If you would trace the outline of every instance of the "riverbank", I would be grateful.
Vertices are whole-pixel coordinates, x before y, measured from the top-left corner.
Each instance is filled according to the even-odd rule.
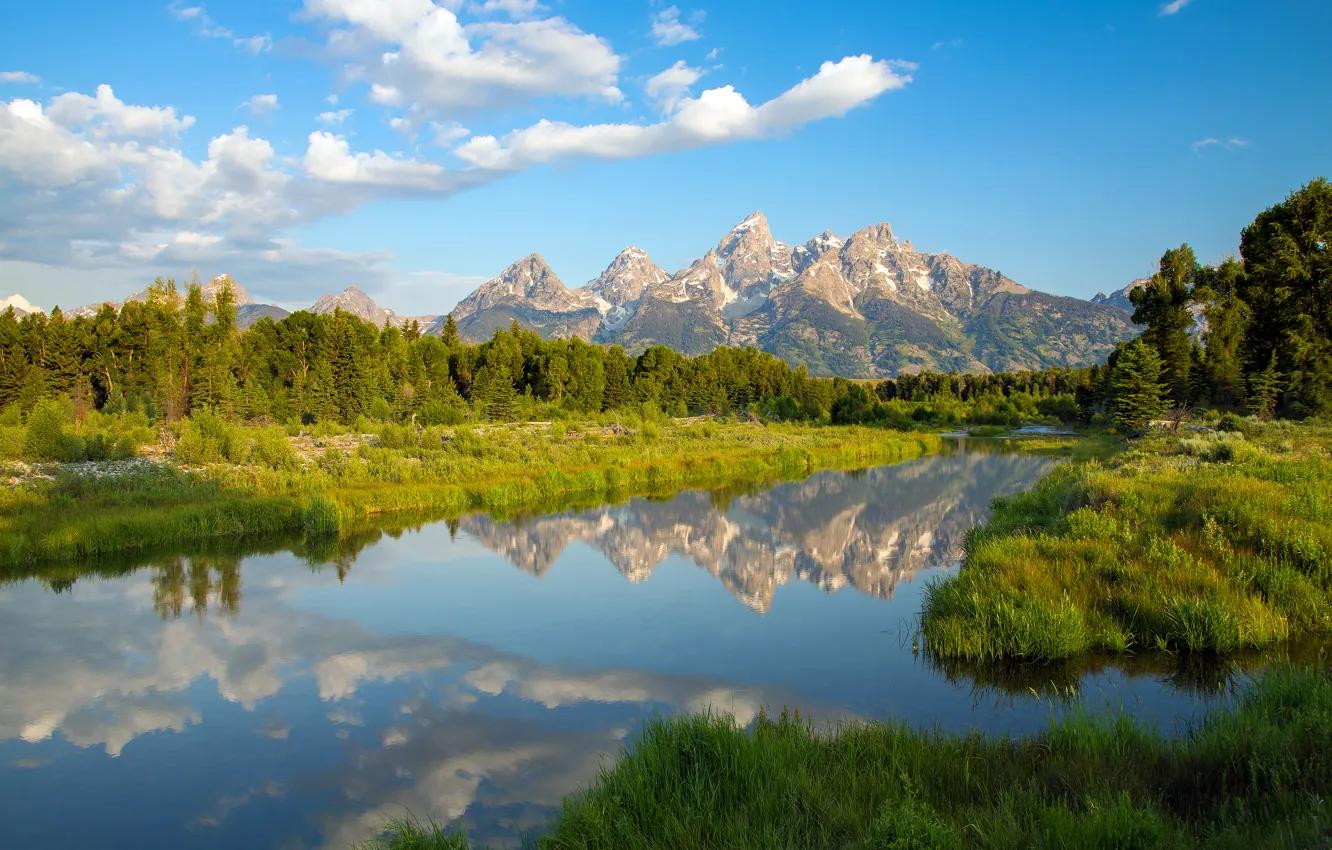
[[[960,571],[927,587],[920,624],[926,651],[936,657],[974,661],[1065,659],[1090,652],[1174,650],[1228,653],[1332,632],[1332,427],[1281,422],[1243,422],[1241,431],[1176,434],[1158,431],[1132,441],[1112,458],[1062,466],[1029,492],[997,501],[988,523],[969,534]]]
[[[586,790],[566,800],[545,834],[531,843],[540,848],[772,848],[864,848],[1065,847],[1069,848],[1324,847],[1332,829],[1332,757],[1332,680],[1326,670],[1290,669],[1272,674],[1243,690],[1231,707],[1217,709],[1179,736],[1144,727],[1123,714],[1075,715],[1054,720],[1042,733],[1017,740],[974,733],[957,735],[888,723],[852,723],[824,733],[794,715],[759,719],[751,730],[742,730],[727,716],[688,716],[650,721],[637,741]],[[469,846],[464,836],[412,823],[397,823],[365,850],[460,850]]]
[[[356,435],[328,435],[312,441],[308,458],[276,444],[265,448],[255,437],[243,455],[250,463],[201,462],[187,468],[176,463],[124,462],[95,474],[54,470],[50,478],[35,478],[0,491],[0,568],[83,559],[208,539],[300,533],[313,540],[353,534],[385,515],[419,513],[439,520],[478,510],[504,517],[580,501],[598,501],[668,493],[686,487],[724,487],[748,481],[802,477],[818,469],[859,467],[898,461],[938,451],[943,443],[938,436],[870,428],[691,421],[643,424],[635,429],[597,424],[440,429],[416,433],[401,427],[370,442]],[[206,458],[235,455],[230,446],[245,435],[225,434],[214,449],[198,452]]]

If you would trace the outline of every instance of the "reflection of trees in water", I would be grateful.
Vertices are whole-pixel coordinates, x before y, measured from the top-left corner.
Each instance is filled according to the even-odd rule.
[[[1227,656],[1199,653],[1148,652],[1141,654],[1110,655],[1098,654],[1050,663],[974,662],[936,658],[926,651],[922,659],[929,668],[950,683],[969,686],[975,702],[991,701],[1011,704],[1019,698],[1035,696],[1060,702],[1069,702],[1081,698],[1084,682],[1091,677],[1117,670],[1128,678],[1146,677],[1162,682],[1176,693],[1200,700],[1220,698],[1234,693],[1259,672],[1289,665],[1322,667],[1327,665],[1326,647],[1318,642],[1302,642],[1259,652],[1239,653]]]
[[[233,617],[239,612],[241,593],[241,558],[197,556],[190,558],[172,558],[161,564],[152,566],[153,608],[164,620],[181,618],[187,599],[193,613],[201,620],[205,618],[211,605],[224,616]]]

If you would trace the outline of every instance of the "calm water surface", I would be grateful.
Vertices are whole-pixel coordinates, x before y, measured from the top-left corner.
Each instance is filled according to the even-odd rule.
[[[723,493],[695,492],[507,523],[479,517],[428,525],[320,557],[292,552],[157,559],[117,577],[27,580],[0,588],[0,845],[7,848],[343,848],[403,809],[444,822],[460,818],[475,838],[502,845],[543,822],[564,795],[587,783],[651,713],[717,708],[749,722],[761,706],[796,706],[820,720],[893,716],[921,724],[1018,732],[1044,725],[1060,704],[1042,686],[1075,687],[1082,702],[1119,705],[1168,727],[1204,708],[1214,692],[1178,670],[1025,671],[1029,682],[986,671],[939,670],[912,652],[911,632],[925,581],[954,562],[966,530],[983,519],[991,498],[1027,488],[1053,466],[1039,457],[965,450],[856,473],[824,472],[800,482]]]

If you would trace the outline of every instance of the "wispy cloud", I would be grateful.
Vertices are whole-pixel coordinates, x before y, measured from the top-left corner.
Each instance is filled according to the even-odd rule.
[[[333,126],[340,125],[353,114],[354,110],[350,108],[345,108],[337,111],[327,111],[319,114],[316,119],[318,122],[327,126]]]
[[[241,105],[256,115],[263,115],[274,111],[279,108],[278,96],[275,94],[260,94],[252,97]]]
[[[23,71],[8,71],[6,72],[0,72],[0,83],[9,84],[33,84],[40,83],[41,79],[39,76]]]
[[[219,24],[210,16],[203,5],[187,6],[179,2],[175,2],[168,6],[169,13],[178,20],[194,23],[197,27],[197,34],[203,37],[230,40],[235,47],[249,53],[256,54],[270,50],[272,45],[271,37],[267,34],[252,36],[238,36],[234,31]]]
[[[1249,140],[1237,136],[1224,139],[1209,137],[1196,141],[1191,145],[1191,149],[1196,152],[1210,147],[1219,146],[1229,150],[1248,147],[1253,143]]]
[[[679,7],[671,6],[652,16],[652,34],[659,46],[669,46],[700,39],[701,35],[695,27],[681,21]],[[690,19],[696,22],[702,19],[703,13],[695,12]]]
[[[1178,13],[1192,2],[1192,0],[1172,0],[1172,2],[1167,3],[1160,8],[1159,16],[1171,16]]]

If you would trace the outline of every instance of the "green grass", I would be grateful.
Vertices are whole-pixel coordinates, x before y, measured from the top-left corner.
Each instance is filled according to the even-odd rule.
[[[704,423],[646,423],[637,430],[614,430],[590,423],[545,428],[499,427],[479,433],[463,428],[427,430],[396,449],[363,444],[344,451],[333,438],[313,461],[283,465],[215,463],[187,471],[174,466],[139,463],[113,478],[66,474],[51,482],[37,482],[0,491],[0,569],[100,557],[117,553],[166,547],[212,538],[294,534],[321,537],[350,534],[373,525],[390,515],[417,515],[435,520],[481,510],[501,517],[637,495],[667,494],[685,487],[723,487],[747,481],[802,477],[817,469],[859,467],[902,460],[939,450],[939,437],[866,428]]]
[[[1182,437],[1159,432],[1134,442],[1104,463],[1093,458],[1060,467],[1030,492],[996,501],[989,523],[968,534],[961,571],[927,586],[920,623],[927,651],[937,657],[982,661],[1062,659],[1093,651],[1183,650],[1222,653],[1265,647],[1296,637],[1327,636],[1332,628],[1332,428],[1279,423],[1255,430],[1249,438],[1234,433]]]
[[[1215,710],[1179,735],[1148,728],[1118,712],[1078,713],[1053,720],[1042,733],[1020,739],[915,729],[902,724],[857,722],[821,731],[794,714],[760,719],[747,731],[727,716],[701,715],[654,719],[613,765],[604,767],[592,786],[566,800],[542,837],[529,842],[547,850],[606,848],[1027,848],[1299,848],[1328,846],[1332,836],[1332,680],[1325,670],[1286,668],[1243,690],[1235,705]],[[389,850],[466,847],[465,838],[447,831],[396,826],[373,846]]]

